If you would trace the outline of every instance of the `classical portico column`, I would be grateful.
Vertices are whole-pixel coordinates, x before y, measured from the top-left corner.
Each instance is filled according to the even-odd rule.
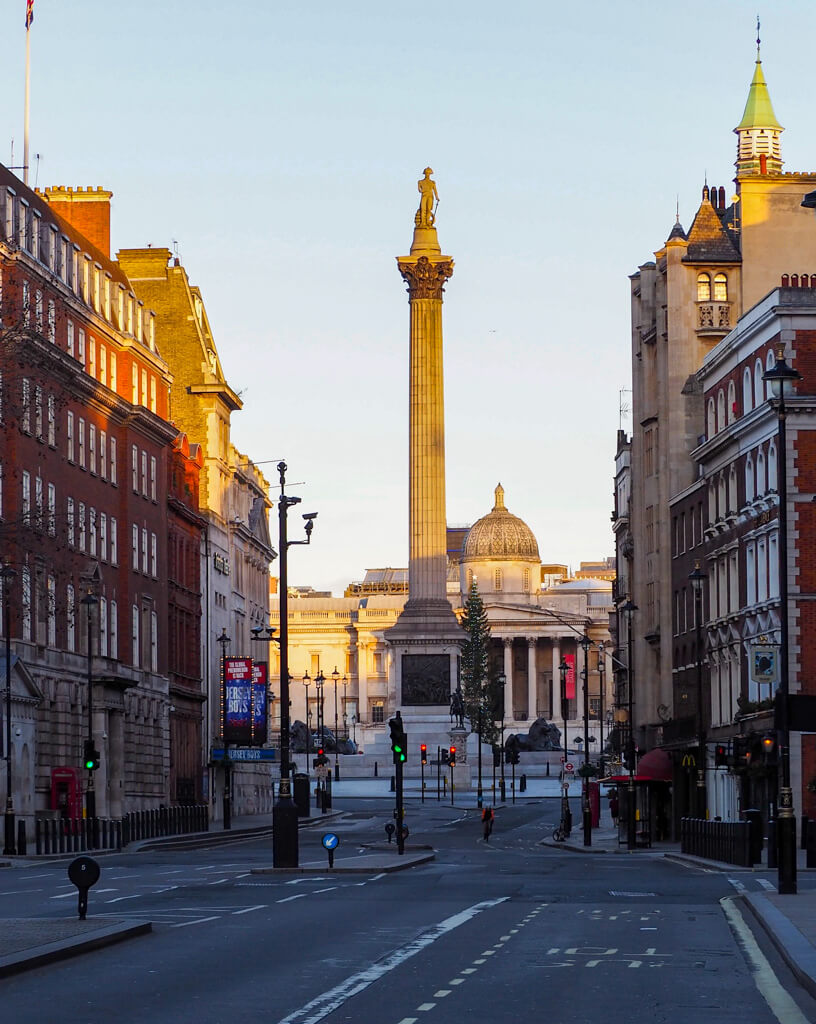
[[[367,645],[363,642],[357,641],[357,665],[358,687],[358,709],[357,714],[358,720],[368,724],[368,691],[367,668]]]
[[[560,644],[558,638],[552,638],[552,721],[561,722],[563,717],[561,703],[561,677],[560,673],[561,655]]]
[[[504,649],[504,673],[505,677],[504,698],[504,714],[505,720],[514,721],[513,708],[513,637],[503,637]]]
[[[536,658],[536,647],[537,641],[535,637],[527,637],[528,651],[528,705],[527,716],[529,721],[534,721],[537,716],[537,681]]]

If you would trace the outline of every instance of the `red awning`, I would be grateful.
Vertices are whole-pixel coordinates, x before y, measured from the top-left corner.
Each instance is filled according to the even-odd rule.
[[[645,754],[640,760],[633,780],[640,783],[657,782],[672,782],[672,764],[669,756],[663,749],[655,749]],[[608,783],[625,784],[630,780],[628,774],[621,774],[601,780]]]

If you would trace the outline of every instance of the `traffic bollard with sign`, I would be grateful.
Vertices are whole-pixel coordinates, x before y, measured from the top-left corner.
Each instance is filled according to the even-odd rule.
[[[339,844],[339,837],[334,833],[330,832],[323,835],[322,840],[323,847],[327,850],[328,856],[328,865],[331,870],[334,866],[334,852]]]
[[[82,856],[72,861],[68,868],[68,875],[70,882],[78,888],[78,912],[80,921],[86,919],[88,899],[88,891],[98,880],[100,876],[100,868],[98,863],[90,857]]]

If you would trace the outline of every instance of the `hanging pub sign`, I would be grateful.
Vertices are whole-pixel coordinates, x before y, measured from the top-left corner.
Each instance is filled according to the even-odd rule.
[[[750,679],[758,684],[774,684],[779,682],[779,647],[775,645],[761,644],[755,644],[750,646]]]
[[[565,700],[576,700],[575,660],[574,654],[564,654],[564,661],[568,667],[565,676]]]
[[[250,744],[252,737],[252,659],[248,657],[224,657],[224,687],[225,691],[224,738],[226,744]]]
[[[268,734],[268,695],[267,691],[268,679],[268,671],[267,662],[253,662],[252,678],[252,735],[251,744],[261,746],[267,742]]]

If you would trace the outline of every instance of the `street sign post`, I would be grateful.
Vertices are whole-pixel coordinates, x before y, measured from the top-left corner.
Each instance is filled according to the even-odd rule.
[[[328,832],[322,836],[322,845],[327,850],[328,856],[328,865],[330,869],[334,867],[334,853],[339,844],[339,838],[337,834],[332,832]]]

